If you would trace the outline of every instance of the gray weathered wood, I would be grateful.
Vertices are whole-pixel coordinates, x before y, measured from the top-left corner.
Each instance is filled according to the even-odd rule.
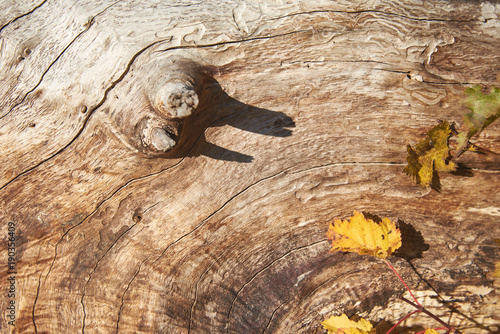
[[[0,266],[1,310],[0,333],[323,333],[320,322],[334,314],[355,312],[375,322],[382,320],[395,323],[409,308],[396,298],[404,292],[401,285],[381,261],[351,254],[330,254],[325,234],[330,219],[348,217],[356,210],[401,221],[407,253],[423,247],[420,256],[407,261],[398,256],[390,259],[427,307],[448,321],[450,309],[434,298],[437,293],[463,314],[453,313],[451,323],[468,333],[490,333],[498,330],[498,288],[490,274],[500,257],[494,238],[500,238],[499,180],[500,168],[498,156],[463,155],[460,161],[470,168],[471,176],[441,174],[442,191],[423,190],[401,171],[406,163],[406,144],[416,144],[437,121],[443,119],[463,125],[463,89],[474,84],[496,85],[500,71],[500,5],[495,2],[461,1],[198,1],[120,1],[3,1],[0,5]],[[181,120],[167,118],[154,102],[167,79],[178,73],[193,78],[199,103],[193,115]],[[138,124],[145,117],[174,131],[177,146],[165,153],[144,146]],[[8,259],[7,254],[8,221],[16,224],[16,326],[7,324]],[[490,125],[477,139],[477,145],[499,153],[499,123]],[[406,321],[405,326],[437,325],[423,316]]]

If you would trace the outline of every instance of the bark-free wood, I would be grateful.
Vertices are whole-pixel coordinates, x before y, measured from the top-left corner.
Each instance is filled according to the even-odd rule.
[[[471,169],[467,175],[441,174],[442,192],[422,189],[403,173],[407,143],[416,144],[438,120],[446,119],[460,127],[465,109],[461,103],[464,88],[472,84],[495,85],[500,68],[500,5],[493,2],[463,1],[268,1],[121,1],[24,1],[2,1],[0,27],[0,243],[1,333],[323,333],[320,322],[334,313],[360,314],[373,321],[395,322],[410,308],[398,299],[403,287],[381,261],[351,254],[330,254],[325,235],[329,219],[348,217],[354,210],[398,220],[405,236],[403,252],[391,260],[426,306],[447,320],[453,307],[451,322],[467,333],[491,333],[499,330],[498,288],[489,274],[500,257],[494,238],[500,238],[499,158],[464,154],[460,160]],[[165,79],[184,69],[192,76],[199,103],[194,114],[180,121],[165,118],[155,102]],[[144,115],[170,128],[178,144],[166,154],[144,146],[139,122]],[[15,327],[7,323],[9,276],[7,242],[9,221],[16,224]],[[499,125],[494,123],[475,142],[490,151],[500,152]],[[402,326],[437,325],[423,316],[412,318]],[[196,67],[179,67],[179,59]]]

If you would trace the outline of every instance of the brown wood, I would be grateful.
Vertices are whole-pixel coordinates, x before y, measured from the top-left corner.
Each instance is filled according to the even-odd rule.
[[[0,25],[0,289],[0,333],[324,333],[320,323],[332,314],[359,314],[383,327],[395,322],[412,308],[398,299],[404,288],[381,260],[352,254],[330,253],[325,234],[330,219],[349,217],[354,210],[399,221],[404,237],[399,257],[389,258],[427,308],[454,324],[466,333],[497,333],[499,328],[499,286],[490,275],[500,257],[495,238],[500,238],[499,156],[464,154],[459,161],[469,168],[456,175],[441,173],[441,192],[419,188],[402,171],[406,163],[406,144],[416,144],[439,119],[463,124],[463,89],[474,84],[495,85],[500,71],[500,5],[492,1],[285,1],[255,2],[125,1],[24,1],[2,1]],[[489,150],[500,153],[500,125],[497,121],[480,134],[475,143]],[[419,325],[430,327],[439,325],[423,315],[402,324],[413,334]],[[8,237],[15,227],[15,262],[8,259]],[[15,306],[13,326],[8,323],[12,300]],[[9,287],[15,288],[15,297],[8,297]]]

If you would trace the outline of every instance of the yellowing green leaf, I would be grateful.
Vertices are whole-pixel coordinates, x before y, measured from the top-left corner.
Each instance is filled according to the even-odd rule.
[[[464,116],[464,122],[463,131],[457,135],[457,157],[464,151],[468,149],[469,141],[474,135],[481,132],[487,126],[500,117],[500,88],[496,87],[492,88],[489,94],[485,94],[482,87],[479,85],[474,86],[465,90],[466,99],[465,100],[465,106],[472,111]]]
[[[354,215],[349,221],[335,219],[335,221],[330,223],[327,234],[327,238],[332,241],[332,247],[331,251],[338,251],[353,252],[362,255],[372,255],[384,259],[401,246],[401,233],[394,222],[385,217],[379,225],[370,219],[366,219],[362,213],[354,211]]]
[[[458,157],[463,151],[468,150],[469,142],[469,138],[467,135],[468,131],[463,131],[458,134],[456,138],[457,144],[457,150],[456,157]]]
[[[456,170],[456,165],[452,162],[448,162],[450,148],[448,142],[451,132],[448,122],[443,121],[428,132],[426,138],[417,144],[415,150],[409,144],[407,148],[408,154],[407,160],[408,164],[403,171],[414,178],[418,184],[425,188],[430,186],[433,177],[434,171],[439,172],[439,171],[448,172]]]
[[[482,87],[478,85],[474,86],[474,87],[466,89],[465,92],[466,97],[465,104],[472,112],[465,115],[464,119],[471,131],[475,131],[474,133],[480,132],[487,126],[500,117],[500,87],[493,87],[489,94],[484,94]]]
[[[407,145],[407,151],[408,155],[407,160],[408,164],[405,168],[404,171],[415,179],[417,179],[417,183],[419,183],[420,184],[418,175],[420,170],[422,169],[422,165],[419,161],[419,156],[415,150],[413,149],[411,145]]]
[[[344,313],[340,316],[333,316],[326,320],[321,323],[324,328],[328,330],[328,334],[369,334],[372,329],[372,326],[370,322],[362,318],[358,321],[354,321],[349,319]]]

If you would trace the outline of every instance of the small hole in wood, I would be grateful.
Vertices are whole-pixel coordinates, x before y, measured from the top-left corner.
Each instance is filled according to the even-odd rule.
[[[28,125],[28,126],[33,128],[36,127],[36,123],[32,122],[31,121]]]
[[[134,214],[133,218],[132,218],[134,222],[138,223],[139,222],[142,220],[142,215],[138,214]]]

